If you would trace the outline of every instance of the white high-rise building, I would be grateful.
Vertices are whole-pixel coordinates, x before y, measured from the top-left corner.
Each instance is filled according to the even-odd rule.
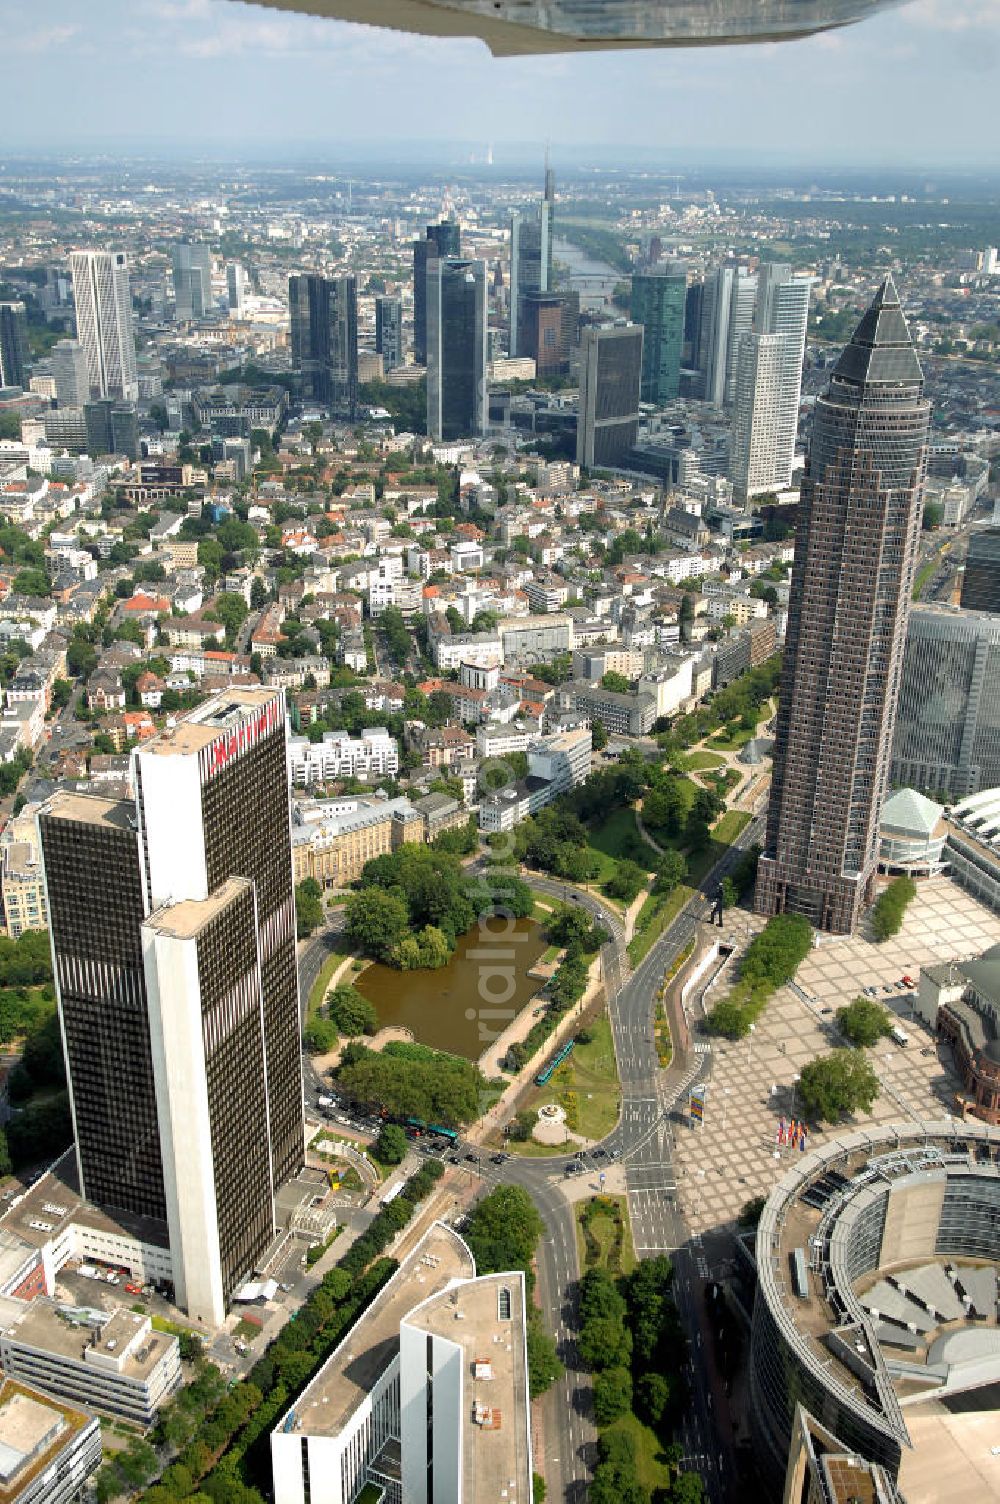
[[[760,269],[752,330],[740,337],[737,353],[730,465],[730,474],[737,495],[743,498],[788,488],[792,477],[809,303],[813,279],[807,276],[793,276],[788,264],[770,263]]]
[[[248,276],[245,268],[240,262],[230,262],[227,266],[227,280],[229,311],[241,317],[245,308],[245,302],[248,289]]]
[[[731,405],[734,399],[738,345],[741,335],[751,329],[758,280],[742,268],[722,267],[705,279],[699,349],[699,367],[704,374],[704,399],[719,407]]]
[[[56,386],[56,396],[60,408],[82,408],[90,399],[90,379],[86,353],[80,341],[68,338],[57,341],[49,357]]]
[[[133,321],[127,257],[123,252],[91,251],[73,251],[70,258],[76,311],[77,333],[86,355],[91,396],[97,398],[112,397],[132,401],[139,400]]]

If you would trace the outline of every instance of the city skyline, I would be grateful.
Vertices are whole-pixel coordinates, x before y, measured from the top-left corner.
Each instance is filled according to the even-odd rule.
[[[85,26],[70,0],[53,0],[41,21],[27,18],[9,30],[0,76],[10,106],[9,151],[121,144],[121,121],[131,115],[141,126],[129,130],[129,142],[164,146],[186,141],[199,149],[266,143],[271,151],[297,143],[401,138],[403,147],[440,136],[440,125],[418,105],[447,86],[452,137],[486,145],[549,139],[555,148],[594,140],[594,92],[618,98],[623,106],[602,117],[603,146],[645,143],[686,153],[695,139],[702,150],[789,153],[788,120],[796,118],[795,149],[801,162],[873,162],[872,143],[879,142],[883,160],[929,168],[945,162],[992,165],[990,88],[984,86],[1000,61],[1000,15],[988,0],[968,0],[960,7],[920,0],[840,31],[797,42],[674,53],[594,54],[494,61],[480,43],[421,38],[210,0],[146,0],[134,7],[110,0],[88,9]],[[85,61],[110,51],[137,66],[122,68],[114,93],[93,96],[88,127],[59,106]],[[832,147],[823,100],[848,92],[866,97],[866,110],[846,117]],[[47,118],[29,108],[32,59],[44,63],[49,81]],[[373,87],[385,112],[372,126],[369,104]],[[922,91],[938,101],[936,109],[913,110]],[[257,94],[270,100],[263,125]],[[905,137],[896,127],[904,110],[909,121]],[[239,68],[219,68],[220,60],[239,61]]]

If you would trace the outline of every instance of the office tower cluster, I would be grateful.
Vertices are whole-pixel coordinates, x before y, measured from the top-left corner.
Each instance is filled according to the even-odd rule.
[[[83,348],[88,368],[90,395],[96,398],[118,398],[128,401],[138,401],[138,383],[133,319],[127,255],[123,252],[82,250],[72,252],[70,257],[76,314],[77,336]]]
[[[590,469],[622,464],[637,441],[641,375],[643,367],[644,330],[640,324],[623,323],[609,326],[588,328],[583,331],[581,346],[579,411],[577,433],[577,463]]]
[[[141,1220],[147,1240],[162,1226],[170,1252],[177,1301],[197,1320],[220,1323],[234,1290],[258,1262],[276,1233],[275,1194],[303,1163],[303,1131],[299,1026],[283,692],[240,688],[215,697],[135,751],[132,764],[133,799],[112,799],[67,792],[54,795],[38,819],[81,1193],[100,1208]]]
[[[352,274],[329,279],[317,274],[293,274],[289,279],[290,333],[293,367],[302,374],[304,393],[338,415],[353,418],[356,413],[358,394],[358,342],[356,277]]]
[[[448,441],[486,432],[488,410],[487,367],[487,299],[485,262],[450,256],[429,260],[426,269],[427,407],[427,433],[433,440]]]
[[[26,334],[26,318],[25,305],[21,300],[0,302],[0,387],[27,387],[27,381],[25,372]]]
[[[887,787],[904,646],[919,543],[929,414],[921,370],[891,278],[886,278],[834,369],[827,390],[817,401],[811,446],[802,483],[779,704],[766,843],[758,867],[756,906],[759,913],[800,912],[820,929],[850,934],[872,896],[877,862],[880,812]]]
[[[461,235],[459,223],[447,220],[426,227],[425,239],[414,240],[413,248],[414,334],[413,338],[414,360],[418,365],[426,365],[428,347],[427,324],[427,271],[430,262],[445,257],[461,257]]]
[[[700,374],[704,400],[718,407],[731,407],[735,389],[737,353],[741,336],[751,331],[758,280],[743,268],[726,266],[719,268],[704,280],[696,360]]]
[[[175,304],[175,315],[178,322],[187,322],[204,317],[212,308],[211,279],[212,261],[210,247],[204,243],[178,243],[173,247],[172,262]]]

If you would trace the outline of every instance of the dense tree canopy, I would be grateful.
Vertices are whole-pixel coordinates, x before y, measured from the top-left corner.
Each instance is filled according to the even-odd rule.
[[[798,1089],[806,1114],[811,1118],[834,1123],[843,1115],[868,1110],[881,1091],[878,1077],[862,1052],[856,1049],[837,1049],[808,1063],[801,1071]]]

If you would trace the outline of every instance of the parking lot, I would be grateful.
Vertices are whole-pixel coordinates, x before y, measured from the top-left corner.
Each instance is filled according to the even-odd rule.
[[[869,1117],[856,1123],[939,1118],[952,1111],[957,1082],[947,1048],[939,1050],[930,1031],[914,1015],[914,994],[898,983],[905,973],[917,981],[921,965],[972,956],[1000,940],[1000,919],[945,877],[921,883],[898,936],[879,944],[865,937],[823,938],[799,968],[795,983],[774,995],[751,1036],[737,1043],[712,1039],[712,1069],[702,1124],[693,1128],[689,1117],[675,1129],[678,1192],[688,1225],[698,1236],[734,1222],[745,1202],[766,1193],[800,1149],[777,1143],[779,1119],[796,1117],[796,1079],[805,1063],[844,1042],[836,1028],[835,1013],[867,988],[875,988],[877,1000],[896,1016],[909,1041],[905,1047],[887,1038],[866,1052],[882,1087]],[[763,921],[742,912],[733,916],[742,948]],[[809,1132],[806,1147],[815,1148],[836,1130],[827,1127]],[[724,994],[732,979],[727,971],[707,1001]]]

